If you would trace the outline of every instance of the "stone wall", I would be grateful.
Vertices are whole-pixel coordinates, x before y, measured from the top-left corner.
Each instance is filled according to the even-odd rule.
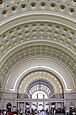
[[[76,92],[72,92],[74,93],[70,93],[64,94],[64,106],[71,107],[69,106],[73,106],[76,107]]]
[[[13,106],[16,106],[17,102],[17,94],[15,93],[4,92],[0,92],[0,99],[1,97],[0,104],[0,108],[2,109],[6,109],[6,104],[11,103],[13,108]]]
[[[11,103],[13,108],[14,105],[15,106],[17,106],[17,94],[16,93],[4,92],[0,92],[0,107],[1,109],[5,109],[6,108],[6,104]],[[76,107],[76,92],[72,92],[74,93],[68,93],[64,94],[64,107],[65,105],[68,109],[71,105],[72,106]],[[23,97],[23,93],[22,96],[21,97]],[[23,98],[21,98],[21,99],[22,99]],[[59,106],[59,103],[58,104]],[[57,105],[57,107],[58,107],[58,106]]]

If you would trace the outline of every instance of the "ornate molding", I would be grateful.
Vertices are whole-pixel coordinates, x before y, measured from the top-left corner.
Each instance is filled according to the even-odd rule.
[[[50,93],[51,90],[53,94],[53,90],[55,93],[62,93],[63,91],[62,86],[59,80],[53,75],[47,72],[43,71],[36,71],[34,72],[33,72],[30,74],[24,77],[24,78],[19,85],[19,90],[18,88],[19,92],[25,93],[23,92],[27,92],[28,93],[31,89],[33,87],[37,85],[36,82],[39,80],[45,81],[42,83],[46,84],[43,86],[46,86],[48,88],[49,88],[48,94],[49,93]],[[30,93],[32,93],[31,91]]]
[[[75,75],[76,75],[76,61],[69,55],[65,52],[60,49],[57,48],[52,46],[44,45],[35,45],[33,46],[29,46],[19,50],[10,56],[5,62],[2,66],[1,68],[1,72],[3,76],[7,76],[8,74],[13,68],[15,66],[22,61],[23,61],[29,58],[34,57],[40,56],[41,57],[46,57],[53,58],[61,62],[61,64],[63,64],[70,69],[71,72]]]

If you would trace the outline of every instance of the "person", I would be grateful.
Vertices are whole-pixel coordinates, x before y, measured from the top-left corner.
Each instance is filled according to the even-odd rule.
[[[31,110],[31,115],[33,115],[34,111],[32,107]]]
[[[11,111],[10,111],[6,114],[9,115],[13,115]]]
[[[25,115],[30,115],[30,110],[26,110]]]
[[[65,113],[67,115],[69,114],[69,108],[66,108]]]
[[[2,115],[1,108],[0,110],[0,115]]]
[[[44,109],[42,109],[42,115],[45,115]]]
[[[54,115],[56,113],[56,109],[54,109]]]
[[[38,115],[38,113],[36,109],[34,112],[34,115]]]
[[[17,115],[18,114],[16,110],[15,112],[14,110],[13,115]]]

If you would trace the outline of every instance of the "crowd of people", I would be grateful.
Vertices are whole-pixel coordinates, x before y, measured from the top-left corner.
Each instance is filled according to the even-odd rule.
[[[31,111],[28,109],[24,111],[26,112],[24,112],[20,109],[21,110],[9,111],[8,111],[4,109],[2,111],[0,108],[0,115],[38,115],[38,111],[36,110],[31,109]]]
[[[53,113],[53,115],[57,113],[64,113],[66,115],[76,115],[76,108],[68,110],[65,108],[63,109],[59,108],[57,109],[53,108],[53,110],[52,108],[50,112],[48,109],[46,111],[42,109],[41,111],[37,111],[37,109],[33,110],[34,109],[25,109],[25,111],[22,110],[24,109],[20,109],[18,110],[16,109],[12,111],[10,110],[12,109],[8,110],[4,110],[6,109],[1,110],[0,108],[0,115],[52,115]]]

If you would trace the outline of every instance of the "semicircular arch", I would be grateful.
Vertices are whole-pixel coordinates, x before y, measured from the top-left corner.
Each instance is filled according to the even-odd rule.
[[[18,85],[21,80],[24,76],[25,75],[31,71],[43,69],[44,70],[52,71],[51,72],[56,74],[57,77],[58,75],[58,77],[61,81],[64,86],[63,85],[64,89],[64,92],[72,91],[75,90],[73,79],[68,75],[71,75],[67,73],[66,69],[64,69],[64,67],[58,64],[58,61],[57,64],[55,60],[50,60],[47,58],[41,58],[43,59],[39,58],[31,58],[34,60],[29,60],[24,63],[23,64],[18,66],[19,67],[13,68],[16,69],[9,74],[11,75],[9,75],[7,80],[5,84],[6,84],[5,86],[6,90],[12,91],[16,91],[17,92]],[[11,80],[12,82],[10,86],[10,84]],[[68,81],[69,79],[69,83]]]

